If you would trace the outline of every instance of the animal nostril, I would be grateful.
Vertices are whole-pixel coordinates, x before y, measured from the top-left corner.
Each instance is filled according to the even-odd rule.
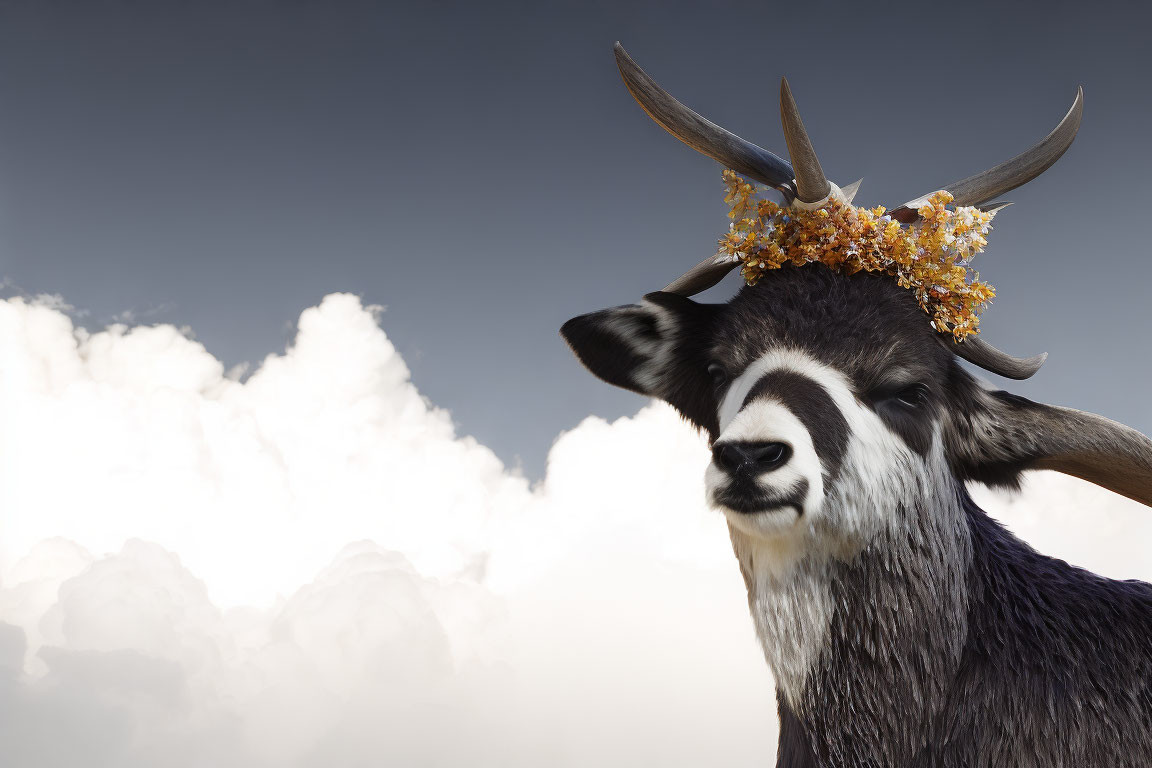
[[[713,458],[716,464],[723,469],[729,472],[733,472],[742,462],[742,453],[736,444],[727,443],[725,444],[718,444],[713,447]]]
[[[729,473],[748,471],[759,473],[770,471],[786,463],[791,456],[791,449],[786,443],[772,442],[727,442],[716,444],[712,450],[715,463]]]
[[[786,462],[789,457],[789,448],[786,444],[777,442],[769,442],[771,443],[758,444],[749,452],[754,458],[755,462],[759,467],[766,468],[774,468]]]

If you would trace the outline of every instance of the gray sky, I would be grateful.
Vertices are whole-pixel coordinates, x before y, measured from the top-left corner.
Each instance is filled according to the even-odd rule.
[[[767,147],[783,151],[775,95],[780,74],[788,75],[827,173],[841,184],[865,177],[857,202],[895,204],[1008,158],[1051,130],[1083,83],[1086,117],[1074,148],[1042,178],[1014,193],[978,266],[1000,295],[983,324],[990,341],[1015,354],[1052,353],[1037,379],[1009,387],[1032,398],[1093,410],[1152,433],[1147,285],[1152,277],[1145,210],[1152,127],[1146,4],[1045,3],[1042,12],[1011,4],[710,4],[694,9],[658,4],[420,3],[407,7],[363,2],[29,3],[0,2],[0,275],[12,291],[60,293],[96,328],[128,309],[143,321],[187,325],[226,364],[258,360],[284,346],[298,313],[330,291],[350,291],[389,308],[382,321],[425,395],[452,412],[460,427],[537,477],[555,434],[591,412],[611,418],[635,411],[641,399],[597,383],[576,364],[556,333],[571,315],[637,299],[711,252],[726,223],[718,166],[667,136],[642,113],[619,82],[610,48],[616,38],[673,94],[717,122]]]

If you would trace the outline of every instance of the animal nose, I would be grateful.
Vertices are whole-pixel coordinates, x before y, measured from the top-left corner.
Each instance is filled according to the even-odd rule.
[[[714,446],[712,452],[715,463],[724,470],[732,474],[747,472],[759,474],[774,470],[787,462],[791,455],[791,448],[787,444],[778,442],[750,442],[740,441],[719,443]]]

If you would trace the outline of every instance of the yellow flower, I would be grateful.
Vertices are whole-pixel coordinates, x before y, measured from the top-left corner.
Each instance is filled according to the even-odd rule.
[[[909,227],[885,217],[885,207],[861,208],[833,201],[814,211],[783,209],[769,200],[754,199],[758,191],[735,172],[726,169],[723,173],[730,218],[735,221],[719,240],[720,252],[741,259],[741,273],[748,284],[753,286],[764,272],[788,264],[820,263],[851,275],[863,270],[891,275],[901,287],[912,290],[920,306],[932,317],[932,326],[959,339],[978,331],[979,313],[995,295],[994,289],[955,259],[967,259],[984,249],[993,214],[972,207],[946,208],[953,198],[946,190],[935,193],[919,208],[921,223]]]

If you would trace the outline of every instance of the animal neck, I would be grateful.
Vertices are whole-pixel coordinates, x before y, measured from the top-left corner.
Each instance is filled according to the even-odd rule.
[[[857,764],[870,748],[876,751],[870,764],[902,764],[917,752],[931,719],[940,711],[948,685],[955,675],[967,632],[968,572],[972,552],[962,485],[937,482],[920,486],[938,489],[933,496],[880,509],[860,510],[861,499],[828,500],[830,504],[855,504],[851,514],[884,521],[864,541],[828,546],[818,523],[797,532],[794,540],[757,541],[733,529],[733,546],[748,588],[750,608],[764,653],[777,681],[782,709],[787,708],[827,765]]]

